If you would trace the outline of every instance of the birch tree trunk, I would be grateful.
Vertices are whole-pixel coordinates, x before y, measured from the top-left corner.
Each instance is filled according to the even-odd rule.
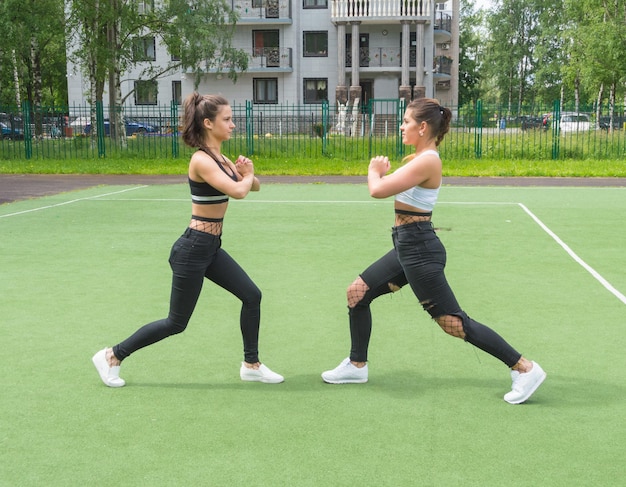
[[[13,73],[15,88],[15,93],[16,105],[19,111],[21,105],[20,86],[20,82],[18,70],[17,65],[17,60],[15,50],[12,50],[12,55]]]

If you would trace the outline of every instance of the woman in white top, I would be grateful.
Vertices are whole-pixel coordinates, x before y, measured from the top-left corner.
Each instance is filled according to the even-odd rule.
[[[446,251],[435,232],[430,220],[442,181],[442,164],[437,148],[450,127],[451,111],[432,99],[423,98],[412,101],[407,107],[401,128],[403,143],[415,146],[415,153],[404,159],[409,162],[389,175],[390,164],[387,157],[378,156],[371,159],[368,172],[368,185],[371,197],[384,198],[395,195],[395,225],[392,233],[394,248],[364,271],[348,288],[347,293],[351,339],[351,354],[335,368],[322,374],[323,381],[335,384],[368,382],[367,355],[372,323],[370,303],[379,296],[396,291],[408,283],[422,306],[446,333],[464,340],[499,359],[511,369],[512,390],[503,396],[506,401],[514,405],[526,401],[545,379],[546,375],[539,365],[526,359],[493,330],[469,317],[459,305],[445,277]]]

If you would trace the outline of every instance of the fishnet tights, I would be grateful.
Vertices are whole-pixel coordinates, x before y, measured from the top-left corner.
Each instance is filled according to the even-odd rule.
[[[209,222],[193,219],[192,219],[189,227],[195,230],[214,235],[221,235],[222,233],[223,222]]]
[[[395,225],[398,226],[418,222],[431,221],[431,216],[427,215],[422,216],[412,215],[405,215],[396,213],[395,218]]]
[[[444,332],[452,336],[464,339],[465,335],[461,318],[453,315],[444,315],[433,319],[437,322]]]
[[[369,286],[363,281],[361,277],[358,277],[354,282],[350,284],[347,290],[347,299],[349,308],[354,308],[363,298],[365,294],[369,289]]]
[[[349,308],[354,308],[362,300],[366,293],[370,288],[363,280],[360,276],[347,288],[347,299]],[[390,282],[388,284],[389,289],[393,292],[400,290],[400,287]]]
[[[439,325],[444,332],[452,336],[464,339],[465,335],[462,319],[453,315],[443,315],[433,319],[439,324]],[[347,290],[347,299],[349,308],[354,308],[363,298],[366,293],[369,289],[369,287],[360,276],[354,282],[350,284]],[[387,284],[392,292],[398,291],[401,288],[391,282]]]

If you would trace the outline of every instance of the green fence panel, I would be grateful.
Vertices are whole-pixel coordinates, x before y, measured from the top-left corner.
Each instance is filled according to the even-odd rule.
[[[26,102],[20,106],[0,106],[2,133],[0,140],[0,160],[21,160],[93,158],[106,160],[110,158],[137,159],[189,157],[193,149],[180,143],[180,107],[175,104],[162,105],[109,107],[102,104],[55,107],[34,107]],[[484,161],[498,159],[550,161],[560,159],[620,159],[626,157],[626,111],[624,106],[616,106],[612,112],[606,107],[551,104],[516,107],[478,102],[450,109],[454,113],[450,131],[439,148],[446,159],[471,159]],[[403,146],[399,130],[406,105],[400,99],[373,99],[363,106],[320,104],[256,104],[249,100],[232,104],[235,129],[230,140],[225,143],[225,151],[235,157],[240,154],[262,158],[278,158],[297,164],[298,159],[326,157],[348,161],[364,161],[379,153],[400,159],[409,148]],[[110,114],[120,114],[125,126],[122,136],[111,135]],[[574,112],[585,122],[575,127],[566,120]]]
[[[171,151],[172,157],[179,157],[179,149],[178,112],[178,104],[172,101],[170,105],[170,118],[168,127],[166,129],[166,134],[169,133],[171,137]]]
[[[474,132],[474,150],[475,154],[478,159],[482,157],[482,112],[482,101],[478,100],[476,107],[476,113],[475,120],[476,120]]]
[[[553,105],[552,120],[553,120],[551,132],[552,132],[552,151],[551,153],[553,161],[559,158],[560,150],[560,139],[559,135],[560,115],[560,103],[556,100]]]

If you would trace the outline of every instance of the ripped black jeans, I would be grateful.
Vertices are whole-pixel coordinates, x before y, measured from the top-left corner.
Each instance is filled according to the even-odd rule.
[[[221,237],[188,228],[172,247],[169,260],[173,272],[169,313],[167,318],[152,322],[140,328],[130,337],[113,347],[114,354],[121,361],[136,351],[170,336],[184,331],[196,306],[205,278],[209,279],[241,300],[240,326],[243,339],[245,361],[249,363],[258,363],[258,343],[260,316],[261,291],[244,271],[221,246]],[[216,321],[223,321],[223,316],[215,316]]]
[[[446,250],[436,234],[431,222],[417,222],[392,228],[394,248],[364,271],[360,276],[369,288],[363,297],[353,308],[349,308],[350,329],[352,343],[350,359],[356,362],[366,362],[372,323],[370,304],[375,298],[391,292],[390,283],[400,288],[408,283],[425,310],[434,318],[450,315],[459,317],[462,321],[465,340],[480,349],[492,355],[511,367],[519,361],[522,355],[514,349],[498,334],[486,326],[470,318],[461,308],[445,276]]]

